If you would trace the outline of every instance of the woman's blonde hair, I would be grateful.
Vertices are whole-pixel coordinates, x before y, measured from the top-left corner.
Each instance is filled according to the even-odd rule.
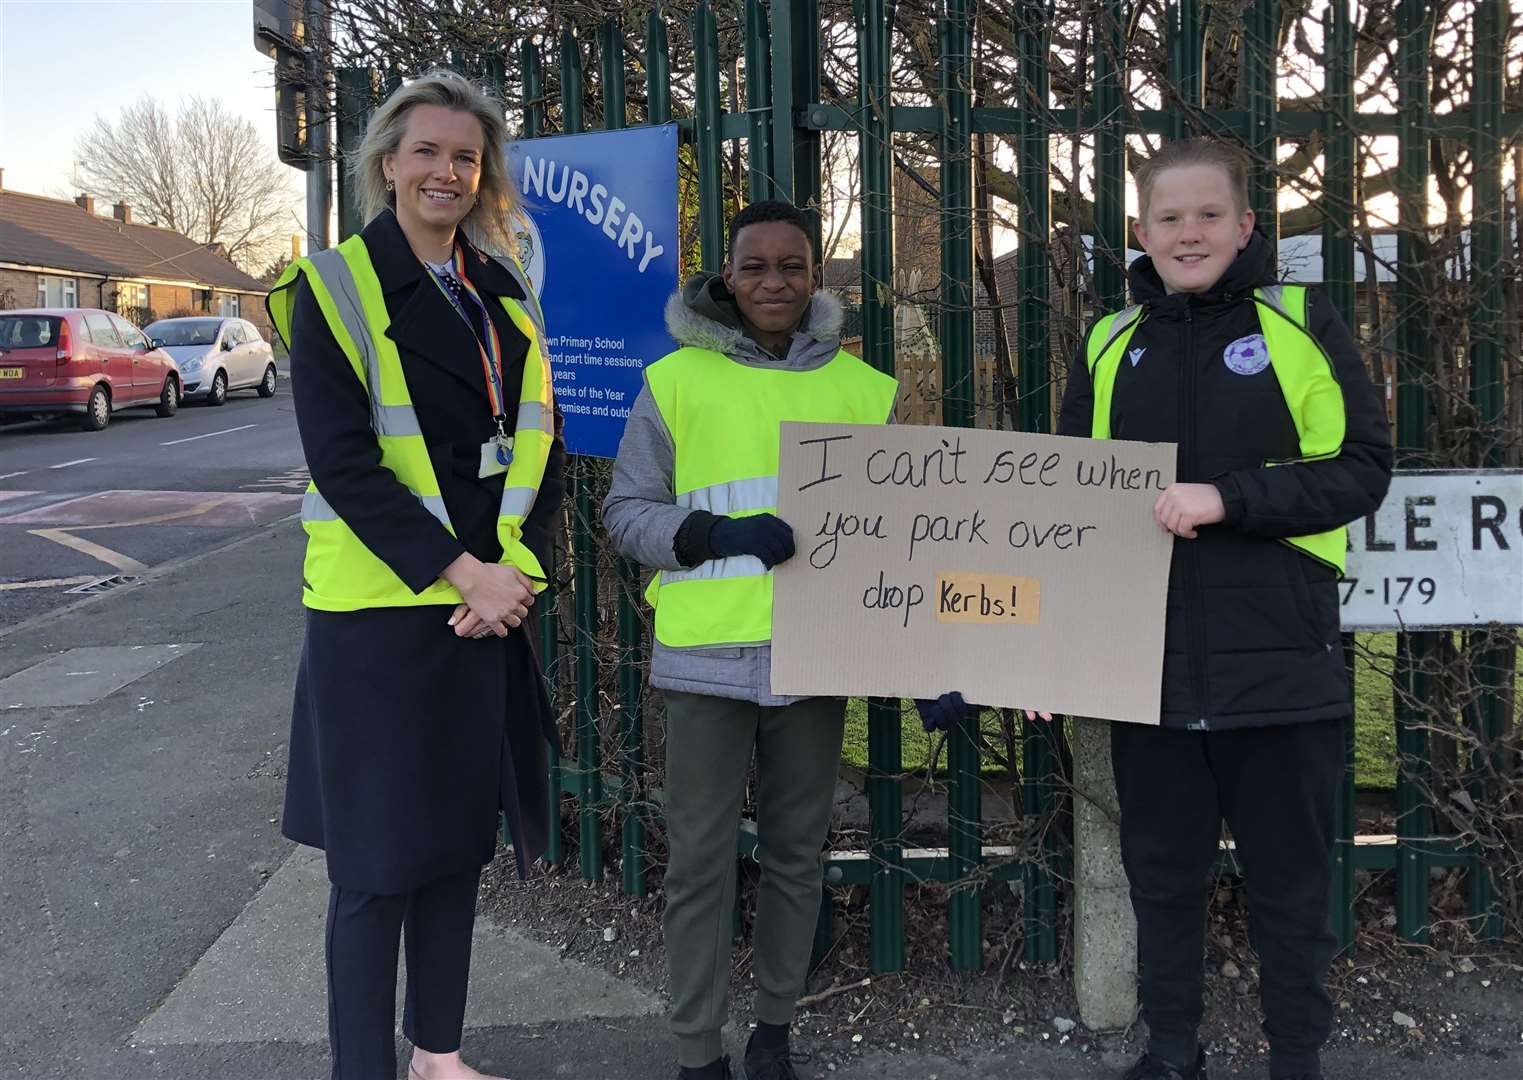
[[[499,255],[513,251],[513,228],[521,214],[521,200],[507,169],[504,153],[508,134],[501,106],[492,95],[455,72],[437,68],[399,87],[371,116],[363,139],[351,158],[363,218],[368,222],[385,209],[395,209],[395,192],[388,190],[382,160],[399,149],[411,109],[421,105],[434,105],[473,115],[482,126],[483,146],[477,200],[459,226],[472,244]]]
[[[1248,159],[1245,153],[1230,143],[1208,138],[1192,138],[1165,142],[1156,153],[1142,162],[1135,170],[1140,219],[1146,222],[1154,183],[1160,173],[1172,168],[1196,165],[1209,165],[1222,169],[1228,179],[1235,203],[1235,210],[1240,214],[1248,208]]]

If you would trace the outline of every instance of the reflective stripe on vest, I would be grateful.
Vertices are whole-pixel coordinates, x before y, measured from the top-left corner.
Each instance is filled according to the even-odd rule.
[[[1341,452],[1346,422],[1343,394],[1330,358],[1308,329],[1306,287],[1277,285],[1254,289],[1254,299],[1271,366],[1298,434],[1299,456],[1287,461],[1266,461],[1266,467],[1336,457]],[[1093,386],[1092,438],[1110,439],[1114,384],[1128,343],[1145,316],[1143,308],[1132,307],[1099,319],[1086,341],[1086,358]],[[1346,561],[1347,528],[1341,527],[1316,534],[1287,538],[1285,542],[1343,574]]]
[[[336,247],[293,262],[272,290],[267,301],[275,327],[289,346],[297,276],[304,274],[331,332],[368,394],[372,428],[381,451],[381,462],[447,530],[454,532],[422,435],[396,346],[385,333],[390,324],[379,282],[361,237],[356,234]],[[307,606],[328,611],[460,603],[459,591],[441,579],[416,594],[364,545],[312,483],[303,499],[302,520],[308,538],[302,599]],[[536,557],[522,542],[522,525],[534,505],[555,435],[548,356],[537,304],[522,305],[504,296],[503,309],[528,342],[514,432],[513,457],[506,474],[496,527],[504,559],[541,583],[545,576]],[[498,261],[528,297],[533,297],[528,282],[515,266]]]
[[[677,506],[733,518],[776,511],[780,426],[783,421],[879,424],[888,419],[897,395],[897,381],[844,351],[819,368],[808,371],[755,367],[735,362],[721,353],[688,347],[665,356],[647,369],[644,377],[653,402],[663,419],[674,443],[673,487]],[[664,647],[683,648],[765,644],[771,639],[772,573],[752,555],[713,559],[680,571],[662,571],[655,576],[645,594],[656,609],[655,637]]]

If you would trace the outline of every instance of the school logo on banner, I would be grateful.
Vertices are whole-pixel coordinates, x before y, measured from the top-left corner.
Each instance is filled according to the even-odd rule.
[[[1252,334],[1233,341],[1224,349],[1223,358],[1226,365],[1232,372],[1241,375],[1251,375],[1259,373],[1267,367],[1270,361],[1267,345],[1262,334]]]
[[[514,230],[517,258],[537,297],[542,296],[545,284],[545,247],[535,220],[526,213],[521,217]]]

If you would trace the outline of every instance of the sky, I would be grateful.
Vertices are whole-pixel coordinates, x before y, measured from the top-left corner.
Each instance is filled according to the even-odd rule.
[[[253,122],[273,156],[275,144],[272,63],[254,48],[250,0],[0,0],[0,161],[5,189],[57,196],[71,195],[75,142],[99,114],[115,120],[122,108],[148,94],[175,110],[182,98],[198,95],[219,98],[230,111]],[[301,173],[290,169],[294,212],[301,212]],[[90,192],[97,197],[97,213],[109,207],[114,192]],[[300,222],[293,217],[292,231],[300,231]]]

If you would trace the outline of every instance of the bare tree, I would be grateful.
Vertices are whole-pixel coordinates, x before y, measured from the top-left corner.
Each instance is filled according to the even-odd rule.
[[[97,193],[129,204],[149,221],[175,230],[198,242],[220,244],[230,259],[247,269],[267,263],[290,230],[294,194],[288,172],[263,145],[253,123],[230,113],[220,100],[196,97],[184,102],[174,118],[162,102],[146,96],[123,110],[115,123],[100,115],[76,145],[85,184]]]

